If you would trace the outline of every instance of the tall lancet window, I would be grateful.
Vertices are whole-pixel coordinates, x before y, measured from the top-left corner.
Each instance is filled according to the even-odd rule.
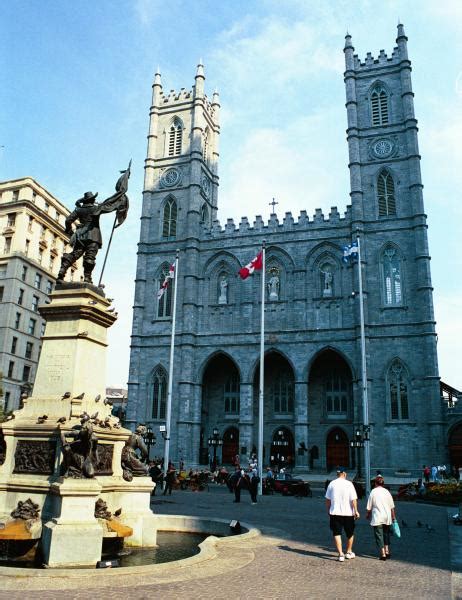
[[[209,151],[209,129],[207,128],[204,133],[203,136],[203,159],[206,164],[208,161],[209,155],[208,157]]]
[[[168,132],[168,156],[176,156],[181,154],[182,148],[182,132],[183,128],[180,119],[175,118]]]
[[[389,171],[383,169],[378,176],[377,183],[378,208],[379,212],[379,216],[385,216],[396,215],[396,209],[395,188],[393,179]]]
[[[385,89],[381,85],[377,85],[374,89],[371,94],[371,110],[372,124],[373,126],[380,125],[389,124],[389,103],[388,95]]]
[[[176,237],[177,223],[177,204],[174,198],[168,198],[164,205],[163,214],[163,222],[162,237],[165,239],[173,239]]]
[[[156,368],[153,374],[152,385],[152,418],[156,420],[164,420],[166,416],[167,383],[167,372],[160,366]]]
[[[166,318],[171,317],[172,311],[172,295],[174,282],[172,279],[168,279],[168,284],[164,292],[161,297],[158,301],[157,313],[159,318]],[[156,294],[158,289],[159,290],[169,274],[169,266],[166,262],[162,267],[157,283]]]
[[[389,395],[391,419],[394,420],[404,420],[409,418],[408,387],[408,376],[406,370],[400,360],[396,359],[392,362],[388,374]]]
[[[384,296],[385,304],[390,306],[402,304],[402,289],[401,266],[401,260],[398,252],[396,248],[390,246],[385,249],[382,256]]]

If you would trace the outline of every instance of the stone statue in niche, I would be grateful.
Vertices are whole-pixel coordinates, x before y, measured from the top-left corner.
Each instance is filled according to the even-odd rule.
[[[63,477],[82,478],[94,478],[95,474],[95,468],[98,462],[98,453],[97,448],[98,442],[97,437],[93,430],[93,426],[88,415],[85,414],[81,420],[81,426],[77,426],[78,430],[70,434],[76,437],[74,441],[70,443],[66,441],[64,434],[61,430],[61,439],[63,456],[62,473]]]
[[[223,305],[227,304],[228,302],[228,295],[227,297],[228,289],[228,281],[226,275],[222,275],[224,276],[221,276],[219,284],[220,288],[220,292],[218,300],[218,304]]]
[[[320,270],[322,277],[322,297],[333,297],[333,278],[332,267],[329,265],[324,265]]]
[[[279,300],[280,281],[279,277],[279,273],[277,269],[274,268],[270,270],[270,277],[268,283],[268,289],[269,301],[275,301]]]
[[[143,477],[147,475],[148,471],[148,467],[142,460],[146,460],[148,456],[148,452],[142,436],[147,429],[141,425],[137,427],[135,432],[131,434],[122,451],[121,462],[123,473],[123,479],[127,481],[132,481],[133,477]],[[139,450],[141,457],[137,454],[136,450]]]

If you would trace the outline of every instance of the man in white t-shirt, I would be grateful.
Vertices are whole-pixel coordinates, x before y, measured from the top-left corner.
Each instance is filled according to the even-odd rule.
[[[352,483],[346,479],[347,475],[345,467],[338,467],[337,472],[337,479],[330,483],[326,491],[326,505],[330,520],[330,528],[333,534],[339,561],[344,562],[345,558],[350,559],[355,558],[355,554],[352,550],[354,538],[355,520],[359,518],[359,513],[357,509],[357,496],[356,491]],[[344,530],[347,538],[347,543],[346,554],[343,553],[341,531]]]

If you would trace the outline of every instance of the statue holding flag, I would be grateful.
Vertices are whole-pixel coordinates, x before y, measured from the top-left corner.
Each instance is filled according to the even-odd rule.
[[[128,168],[122,172],[115,186],[116,193],[100,204],[94,203],[98,193],[86,192],[82,198],[76,201],[75,208],[65,220],[65,232],[71,236],[69,242],[72,247],[72,252],[63,254],[57,280],[57,283],[62,283],[66,273],[73,263],[83,256],[84,282],[92,283],[91,275],[96,262],[96,256],[102,245],[102,239],[99,220],[101,214],[116,211],[116,215],[114,223],[113,230],[124,222],[128,213],[129,201],[126,193],[128,189],[128,180],[130,176],[131,160]],[[71,225],[78,220],[78,224],[74,231]]]

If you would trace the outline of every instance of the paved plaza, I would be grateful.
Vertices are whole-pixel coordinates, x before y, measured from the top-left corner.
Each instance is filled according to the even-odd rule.
[[[244,492],[240,505],[233,503],[234,496],[223,486],[211,486],[209,492],[174,491],[172,496],[155,496],[151,506],[156,513],[237,519],[257,527],[264,534],[244,539],[238,537],[228,538],[226,544],[218,545],[216,554],[206,560],[197,561],[195,557],[184,562],[130,570],[95,571],[91,577],[77,570],[64,572],[60,577],[46,569],[33,576],[7,576],[0,570],[0,598],[22,598],[164,598],[251,599],[284,598],[398,598],[410,596],[417,598],[462,598],[458,569],[460,551],[459,530],[448,521],[451,508],[403,502],[396,505],[399,519],[407,524],[402,530],[402,540],[392,540],[392,560],[384,562],[378,561],[371,528],[365,518],[365,500],[360,502],[361,518],[356,528],[355,559],[339,563],[333,548],[321,489],[314,490],[313,498],[296,498],[277,495],[260,497],[257,505],[251,505],[249,496]]]

